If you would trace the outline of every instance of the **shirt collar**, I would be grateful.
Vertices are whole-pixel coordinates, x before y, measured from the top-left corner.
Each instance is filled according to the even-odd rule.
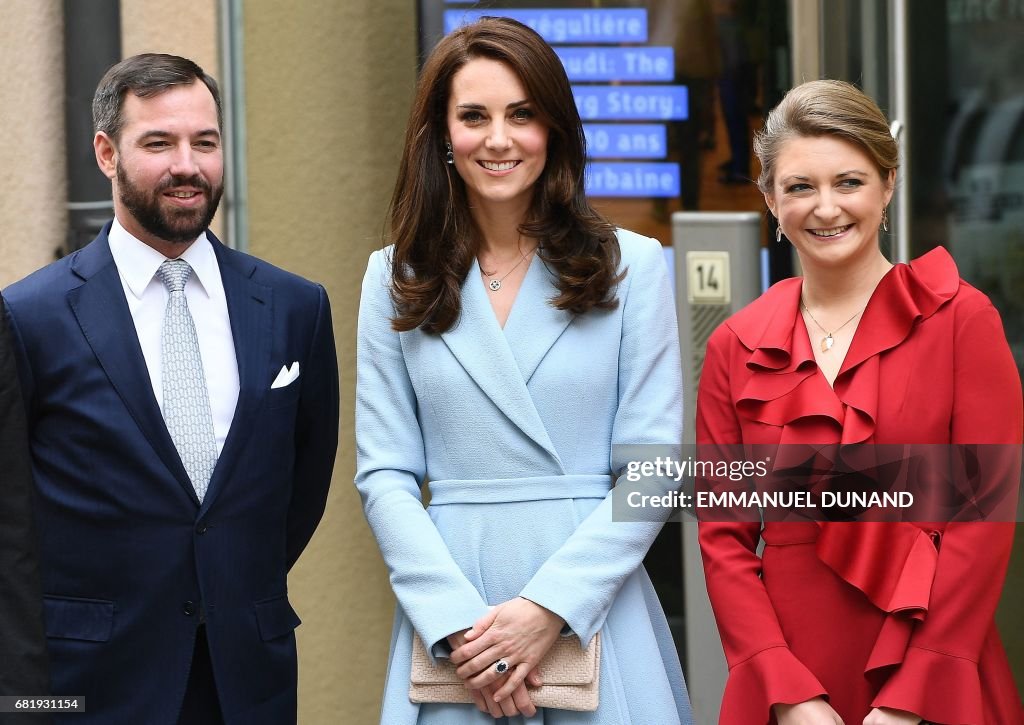
[[[148,285],[153,281],[160,266],[167,258],[163,255],[128,232],[115,217],[108,236],[108,241],[112,257],[122,278],[136,299],[141,299]],[[215,288],[213,275],[219,274],[219,268],[212,246],[204,230],[179,258],[187,261],[192,268],[196,279],[205,294],[209,297]]]

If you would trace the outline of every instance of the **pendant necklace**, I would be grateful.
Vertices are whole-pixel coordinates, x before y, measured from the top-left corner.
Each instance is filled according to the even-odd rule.
[[[493,292],[496,292],[500,290],[502,286],[502,282],[520,266],[524,260],[528,259],[532,255],[534,250],[531,250],[528,254],[524,255],[521,254],[521,257],[511,269],[499,278],[494,278],[494,276],[483,271],[483,269],[480,270],[482,275],[489,280],[487,287]]]
[[[834,334],[837,333],[859,315],[863,312],[863,309],[857,312],[841,325],[833,331],[826,330],[813,316],[801,298],[800,303],[803,310],[825,335],[821,340],[820,345],[821,353],[828,353],[835,343]]]

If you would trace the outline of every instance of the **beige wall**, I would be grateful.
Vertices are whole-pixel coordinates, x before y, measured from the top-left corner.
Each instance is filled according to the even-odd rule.
[[[355,332],[360,284],[369,252],[380,246],[380,232],[397,165],[415,70],[416,26],[415,4],[407,0],[306,0],[301,3],[283,3],[278,0],[247,0],[244,10],[245,76],[247,109],[250,252],[326,285],[332,301],[341,372],[342,418],[338,461],[326,515],[309,548],[290,576],[290,595],[304,623],[298,630],[300,657],[300,722],[305,725],[377,722],[394,604],[380,555],[366,525],[352,480],[354,471],[353,419]]]
[[[179,10],[170,10],[166,0],[121,0],[120,6],[122,30],[122,56],[126,57],[143,52],[167,53],[186,57],[194,61],[216,78],[221,78],[219,58],[218,15],[219,0],[191,0]]]
[[[191,59],[219,81],[223,90],[223,74],[220,62],[220,42],[218,18],[220,0],[189,0],[186,10],[168,12],[167,0],[121,0],[120,8],[122,37],[122,58],[144,52],[173,54]],[[211,225],[212,232],[224,240],[223,214],[219,213]]]
[[[3,130],[4,142],[0,162],[5,178],[0,195],[0,216],[5,231],[0,237],[0,289],[56,258],[56,251],[64,242],[66,227],[66,206],[64,123],[64,72],[62,3],[58,0],[33,0],[33,2],[4,3],[0,29],[0,126]]]

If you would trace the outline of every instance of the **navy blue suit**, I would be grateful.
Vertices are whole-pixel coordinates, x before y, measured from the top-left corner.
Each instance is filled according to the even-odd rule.
[[[197,627],[204,622],[221,706],[226,723],[281,725],[295,720],[297,667],[294,628],[300,623],[287,598],[286,576],[312,535],[324,510],[337,445],[338,377],[329,303],[324,288],[224,246],[210,235],[223,280],[239,371],[240,392],[233,422],[203,503],[199,503],[162,419],[107,237],[109,224],[89,246],[9,287],[5,292],[26,406],[36,488],[45,617],[54,695],[85,695],[87,713],[66,716],[74,724],[177,723],[191,663]],[[280,368],[300,362],[300,378],[286,387],[270,389]]]

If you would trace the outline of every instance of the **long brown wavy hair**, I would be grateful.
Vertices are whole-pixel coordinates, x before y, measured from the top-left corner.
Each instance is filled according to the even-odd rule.
[[[614,289],[623,276],[618,271],[620,253],[613,225],[591,207],[584,194],[585,142],[582,124],[566,73],[557,55],[533,29],[508,18],[486,17],[446,35],[432,51],[421,72],[407,128],[403,154],[389,211],[387,236],[394,245],[391,294],[397,311],[391,326],[400,332],[420,328],[431,333],[442,333],[457,323],[461,309],[460,289],[478,251],[480,236],[470,212],[464,183],[454,167],[445,162],[448,106],[453,76],[470,60],[484,57],[505,63],[518,75],[540,119],[549,129],[546,164],[536,184],[530,210],[518,231],[539,241],[537,254],[556,275],[558,293],[550,302],[557,308],[581,314],[593,308],[612,309],[618,304]]]

